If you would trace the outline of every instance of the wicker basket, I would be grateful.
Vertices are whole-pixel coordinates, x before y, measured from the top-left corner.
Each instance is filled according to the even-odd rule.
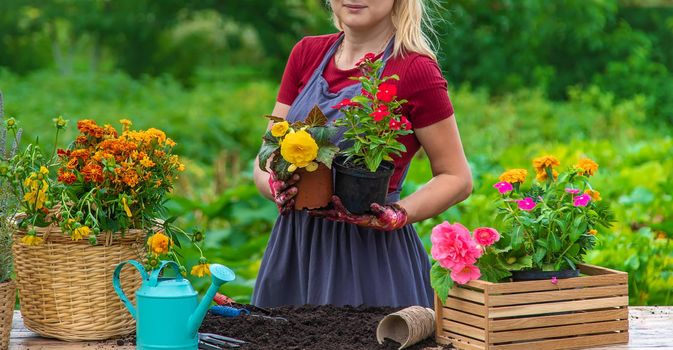
[[[8,349],[10,334],[12,326],[13,312],[16,299],[16,286],[15,282],[10,280],[10,281],[0,283],[0,349]]]
[[[130,230],[123,235],[104,234],[105,239],[96,246],[91,246],[87,240],[71,241],[69,237],[63,234],[58,227],[37,228],[39,236],[44,239],[44,244],[29,246],[19,242],[26,235],[26,230],[18,230],[14,236],[13,250],[22,315],[27,328],[43,336],[69,341],[100,340],[132,333],[135,329],[135,322],[114,291],[112,284],[113,271],[120,262],[131,259],[141,260],[144,253],[144,232],[140,230]],[[125,269],[121,275],[122,286],[128,291],[127,295],[135,302],[135,291],[140,287],[141,279],[134,269]]]

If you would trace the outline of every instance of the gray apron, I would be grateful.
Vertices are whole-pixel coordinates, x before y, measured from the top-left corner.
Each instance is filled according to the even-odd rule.
[[[412,224],[393,231],[383,231],[363,228],[343,222],[336,222],[311,216],[305,211],[293,211],[286,215],[280,215],[275,222],[260,268],[252,298],[252,304],[263,307],[312,304],[387,306],[399,307],[412,305],[433,306],[433,296],[430,284],[430,260]],[[293,103],[286,118],[291,122],[304,119],[316,103],[331,122],[341,113],[332,107],[344,99],[360,94],[361,83],[349,86],[336,93],[329,92],[329,87],[322,74],[343,38],[343,33],[325,55],[322,61]],[[388,194],[387,201],[394,202],[399,200],[399,190]],[[390,56],[392,51],[392,40],[382,56],[385,63]]]

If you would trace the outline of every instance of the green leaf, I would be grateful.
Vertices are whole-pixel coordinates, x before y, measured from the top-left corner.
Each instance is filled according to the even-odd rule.
[[[314,107],[310,110],[309,114],[305,120],[304,123],[310,126],[322,126],[326,125],[328,120],[327,118],[323,113],[318,106],[319,105],[314,105]]]
[[[547,252],[547,249],[545,248],[537,248],[533,256],[533,262],[535,265],[539,265],[543,260]]]
[[[355,97],[351,98],[351,101],[354,102],[364,105],[368,104],[370,102],[369,98],[359,95],[357,96],[353,96]]]
[[[454,286],[454,281],[451,279],[449,270],[446,269],[439,265],[439,264],[436,260],[433,264],[430,272],[431,276],[431,285],[439,297],[443,304],[445,304],[450,290]]]
[[[265,171],[268,169],[266,167],[268,160],[279,148],[278,144],[273,144],[265,141],[262,146],[260,150],[258,158],[259,160],[259,168]]]
[[[580,245],[577,243],[575,243],[569,248],[565,255],[566,255],[570,257],[577,257],[580,251]]]
[[[264,116],[274,122],[282,122],[286,120],[283,118],[271,115],[266,115]]]
[[[507,268],[499,262],[496,255],[492,254],[483,255],[478,261],[476,265],[478,266],[481,272],[481,279],[491,282],[498,282],[507,277],[511,276],[511,274]]]
[[[308,131],[314,139],[319,147],[323,147],[323,146],[332,144],[332,140],[338,132],[338,129],[334,127],[312,127]]]
[[[550,234],[548,241],[548,247],[551,252],[559,252],[561,249],[562,244],[559,238],[559,237],[554,234]]]
[[[523,242],[523,227],[521,226],[515,226],[511,234],[511,244],[513,249],[518,249],[521,245]]]
[[[533,261],[532,257],[529,255],[525,255],[527,256],[518,257],[514,263],[508,264],[505,260],[504,262],[504,257],[500,259],[498,259],[501,265],[505,268],[510,271],[517,271],[532,267]]]
[[[316,160],[331,169],[332,162],[334,158],[339,151],[339,147],[332,145],[330,146],[324,146],[319,148]]]

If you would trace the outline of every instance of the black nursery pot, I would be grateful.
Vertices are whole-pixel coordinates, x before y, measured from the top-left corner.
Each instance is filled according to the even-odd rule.
[[[512,275],[512,279],[515,281],[522,281],[543,280],[552,279],[554,276],[558,279],[565,279],[569,278],[578,277],[580,273],[579,269],[565,269],[567,270],[553,271],[530,270],[526,271],[511,271]]]
[[[351,213],[358,214],[362,214],[368,212],[372,203],[385,204],[390,179],[394,169],[394,165],[390,162],[382,162],[376,172],[371,172],[365,168],[354,167],[350,164],[344,164],[345,157],[338,157],[334,159],[335,177],[335,182],[334,193],[341,199],[343,204]]]

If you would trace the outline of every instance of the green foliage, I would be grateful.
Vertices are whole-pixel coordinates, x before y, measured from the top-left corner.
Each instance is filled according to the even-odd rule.
[[[443,304],[445,304],[449,291],[453,286],[454,282],[450,275],[450,272],[446,269],[440,266],[439,262],[435,261],[432,266],[430,271],[431,277],[431,285],[437,294]]]

